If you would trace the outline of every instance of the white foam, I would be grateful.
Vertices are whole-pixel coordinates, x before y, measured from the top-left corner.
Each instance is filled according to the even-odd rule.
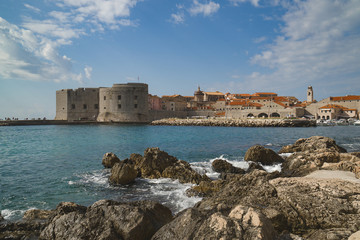
[[[17,210],[3,209],[5,210],[1,210],[1,214],[4,219],[7,220],[12,220],[20,217],[23,216],[23,215],[27,210]],[[29,208],[28,210],[30,210],[31,209],[35,209],[33,208]]]
[[[145,180],[151,184],[150,191],[156,196],[160,197],[165,205],[170,204],[175,213],[187,208],[192,207],[203,198],[197,197],[189,197],[185,194],[187,189],[193,186],[193,184],[182,184],[177,180],[173,180],[165,178],[161,178],[159,179],[149,179]]]
[[[264,169],[266,171],[270,173],[273,172],[277,171],[281,172],[281,169],[282,163],[277,163],[279,164],[269,165],[264,165],[260,164]]]
[[[295,153],[282,153],[278,155],[282,156],[280,157],[289,157]]]
[[[108,178],[110,174],[110,170],[106,169],[102,169],[104,170],[99,170],[91,172],[78,175],[78,176],[80,179],[76,181],[71,181],[73,180],[68,181],[69,186],[70,185],[85,184],[91,184],[98,185],[106,187],[109,185]]]

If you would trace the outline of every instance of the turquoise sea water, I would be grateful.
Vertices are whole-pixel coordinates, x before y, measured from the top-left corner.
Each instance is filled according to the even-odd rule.
[[[195,198],[187,198],[183,192],[191,185],[184,185],[177,182],[164,179],[156,180],[143,180],[139,179],[133,184],[121,187],[108,185],[109,170],[103,169],[101,162],[103,154],[107,152],[114,152],[121,159],[127,158],[132,153],[142,153],[147,147],[157,147],[180,159],[190,162],[197,170],[211,174],[210,161],[216,158],[221,157],[241,166],[243,157],[247,149],[256,144],[264,145],[277,151],[284,145],[294,143],[297,139],[317,135],[327,136],[335,139],[338,143],[349,151],[360,151],[360,127],[352,126],[321,127],[311,128],[237,128],[215,127],[186,127],[135,125],[86,125],[82,126],[22,126],[0,127],[0,213],[8,219],[19,219],[24,211],[31,208],[52,209],[61,201],[70,201],[85,205],[89,205],[97,200],[106,198],[121,201],[128,201],[142,199],[151,199],[159,201],[169,206],[175,212],[190,206],[201,199]]]

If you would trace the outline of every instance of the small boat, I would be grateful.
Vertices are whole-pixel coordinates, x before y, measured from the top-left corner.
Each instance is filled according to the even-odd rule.
[[[355,127],[356,126],[360,126],[360,120],[358,120],[354,122]]]

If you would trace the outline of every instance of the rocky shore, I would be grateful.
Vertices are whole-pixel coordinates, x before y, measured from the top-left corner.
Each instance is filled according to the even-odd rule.
[[[204,198],[193,207],[186,209],[173,216],[170,210],[159,203],[148,201],[124,203],[108,200],[100,200],[87,207],[67,202],[60,203],[55,210],[28,210],[21,221],[9,222],[0,217],[0,239],[147,239],[159,240],[172,239],[239,239],[290,240],[313,239],[336,240],[345,239],[354,240],[360,238],[360,153],[349,153],[332,139],[326,137],[317,136],[305,139],[300,139],[291,145],[285,146],[279,151],[288,157],[281,157],[275,152],[262,146],[253,146],[247,152],[244,159],[249,162],[249,168],[245,170],[234,166],[224,160],[219,159],[212,162],[213,169],[220,173],[220,179],[213,180],[194,171],[189,164],[156,148],[147,148],[143,155],[133,154],[127,159],[121,160],[111,153],[104,154],[103,165],[112,169],[109,181],[113,184],[126,184],[133,181],[136,177],[149,178],[158,178],[165,177],[195,184],[187,191],[188,195],[198,195]],[[265,172],[263,166],[282,163],[282,172]]]
[[[232,127],[315,127],[317,123],[313,120],[299,119],[242,119],[220,118],[198,119],[188,119],[170,118],[168,119],[163,119],[154,121],[149,124],[154,125],[160,125],[183,126],[211,126]]]

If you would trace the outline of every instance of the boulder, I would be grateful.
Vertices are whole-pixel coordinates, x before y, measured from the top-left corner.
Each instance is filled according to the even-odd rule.
[[[246,240],[261,239],[266,239],[271,240],[276,238],[277,234],[269,220],[259,211],[253,208],[240,205],[238,205],[233,208],[228,209],[221,206],[216,206],[216,208],[204,211],[194,208],[185,210],[181,213],[171,222],[161,228],[152,238],[152,240],[179,239],[242,239]]]
[[[255,146],[249,148],[246,153],[244,157],[244,161],[249,161],[258,162],[264,165],[272,165],[275,163],[281,163],[285,160],[284,159],[272,150],[259,145],[255,145]]]
[[[219,159],[217,159],[212,162],[212,167],[215,172],[222,173],[231,173],[240,174],[244,174],[245,172],[243,169],[235,167],[231,164],[225,160]]]
[[[109,181],[114,184],[124,184],[122,185],[128,184],[134,182],[134,181],[138,174],[137,170],[135,170],[135,164],[130,160],[126,159],[122,161],[121,161],[113,166],[111,170],[111,174],[109,178]]]
[[[334,140],[330,138],[321,136],[311,136],[313,137],[306,138],[302,138],[296,141],[294,144],[285,146],[278,152],[280,153],[284,153],[305,152],[314,152],[319,150],[334,151],[340,153],[347,153],[346,149],[345,149],[340,146],[338,146]]]
[[[144,178],[149,178],[151,179],[164,177],[163,178],[177,179],[182,183],[191,183],[198,184],[202,181],[211,181],[205,174],[201,175],[191,168],[190,164],[188,162],[179,160],[158,148],[149,148],[144,151],[144,156],[136,154],[131,154],[130,158],[135,164],[135,168],[137,169],[138,175]]]
[[[0,212],[0,222],[4,220],[4,219],[1,214]]]
[[[119,163],[120,161],[120,160],[114,153],[110,152],[106,153],[105,153],[102,160],[102,165],[106,168],[111,168],[116,164],[114,163]]]
[[[150,239],[155,232],[164,225],[172,220],[172,215],[170,210],[161,204],[150,201],[141,201],[129,203],[122,203],[109,200],[100,200],[89,207],[75,210],[67,213],[61,212],[57,212],[50,221],[49,225],[44,228],[41,232],[40,239],[96,239],[100,240],[119,239],[137,239],[141,240]]]
[[[35,209],[31,209],[27,211],[26,211],[23,217],[23,219],[28,220],[48,220],[51,215],[54,212],[51,210],[45,210]]]
[[[160,150],[159,148],[147,148],[144,152],[144,156],[136,162],[136,168],[140,169],[141,175],[142,177],[147,178],[160,178],[162,173],[166,168],[174,165],[178,162],[177,158],[172,156],[165,152]]]

